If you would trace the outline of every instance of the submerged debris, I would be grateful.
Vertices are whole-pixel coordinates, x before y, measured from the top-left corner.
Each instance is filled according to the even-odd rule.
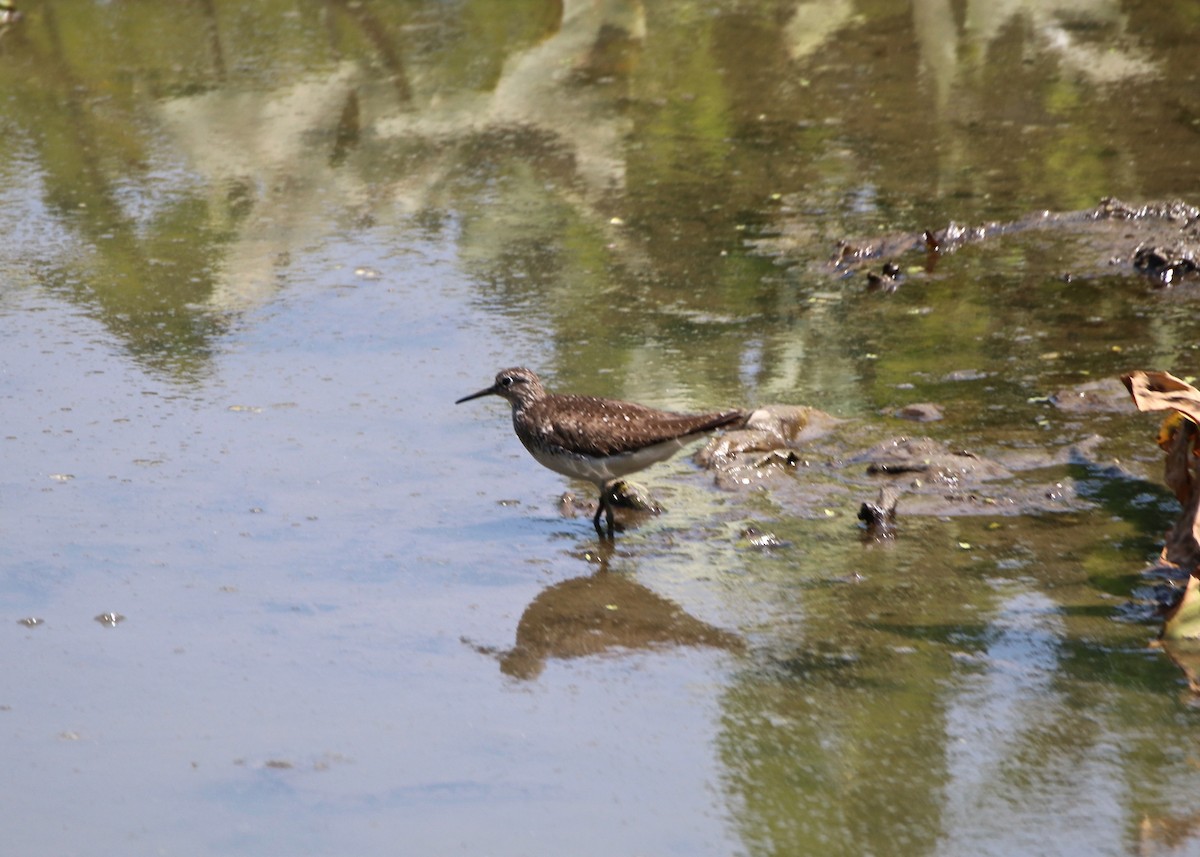
[[[864,502],[859,510],[858,519],[864,522],[866,538],[873,541],[885,541],[894,539],[896,534],[896,511],[899,494],[892,486],[881,487],[876,501]]]
[[[926,437],[900,437],[885,441],[850,459],[851,463],[866,463],[868,475],[891,475],[918,474],[926,481],[935,481],[946,484],[955,484],[964,479],[979,481],[1012,477],[1012,472],[998,463],[966,450],[953,450],[942,443]]]
[[[894,262],[888,262],[883,264],[879,273],[867,272],[868,289],[874,291],[882,291],[890,293],[896,291],[902,279],[901,269]]]
[[[713,438],[695,457],[700,465],[715,472],[719,483],[727,487],[743,486],[758,482],[773,475],[799,467],[804,462],[798,452],[810,441],[832,432],[842,421],[820,410],[804,406],[774,404],[761,407],[752,412],[741,427]]]
[[[1138,271],[1151,277],[1164,286],[1174,285],[1187,276],[1196,273],[1198,269],[1194,248],[1162,247],[1139,246],[1134,252],[1133,265]]]
[[[944,419],[944,412],[937,404],[925,402],[911,404],[899,407],[891,411],[892,417],[918,422],[932,422]]]
[[[748,525],[739,532],[739,542],[748,547],[764,551],[785,547],[788,543],[783,541],[774,533],[762,530],[754,525]]]
[[[1084,415],[1102,413],[1117,413],[1126,412],[1128,407],[1128,393],[1117,378],[1110,378],[1086,382],[1075,387],[1058,390],[1045,399],[1057,409],[1064,413]]]

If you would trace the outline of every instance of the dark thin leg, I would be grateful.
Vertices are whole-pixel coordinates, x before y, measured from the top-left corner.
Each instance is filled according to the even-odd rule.
[[[607,498],[610,488],[606,484],[601,490],[597,511],[593,519],[593,523],[597,532],[603,539],[605,532],[601,529],[600,518],[602,512],[606,514],[607,532],[607,537],[610,541],[614,539],[614,514]]]

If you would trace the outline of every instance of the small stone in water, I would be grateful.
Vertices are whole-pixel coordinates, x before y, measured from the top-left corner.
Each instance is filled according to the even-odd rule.
[[[95,620],[101,624],[110,627],[114,627],[126,618],[121,614],[113,612],[108,612],[96,615]]]
[[[771,532],[761,530],[755,526],[751,525],[742,530],[741,537],[746,540],[750,547],[761,549],[770,549],[783,547],[784,543],[779,539],[777,535]]]
[[[895,409],[892,414],[897,418],[920,422],[929,422],[942,420],[944,416],[942,409],[934,403],[914,403]]]

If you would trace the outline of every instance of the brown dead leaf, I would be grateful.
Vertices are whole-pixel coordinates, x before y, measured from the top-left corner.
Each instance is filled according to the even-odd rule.
[[[1163,421],[1160,425],[1156,441],[1160,448],[1166,451],[1170,450],[1174,437],[1184,423],[1195,425],[1189,418],[1179,411],[1173,411]],[[1193,455],[1198,453],[1193,443]]]
[[[1194,842],[1200,827],[1200,813],[1193,813],[1183,815],[1160,815],[1144,817],[1139,827],[1139,855],[1149,855],[1169,852],[1180,853],[1187,848],[1189,842]]]
[[[1194,422],[1200,423],[1200,391],[1178,378],[1166,372],[1136,370],[1122,377],[1122,381],[1131,394],[1135,405],[1140,411],[1175,410],[1185,414]]]
[[[1187,418],[1180,420],[1169,418],[1163,422],[1156,441],[1166,451],[1164,479],[1185,509],[1166,538],[1161,557],[1163,561],[1179,566],[1194,575],[1200,565],[1200,493],[1197,489],[1196,459],[1193,453],[1200,436],[1200,391],[1170,373],[1138,370],[1121,377],[1136,406],[1141,411],[1171,410]]]
[[[1200,692],[1200,653],[1195,648],[1195,643],[1200,640],[1200,583],[1195,576],[1190,576],[1185,590],[1178,603],[1174,605],[1165,617],[1162,635],[1163,645],[1168,654],[1184,671],[1193,692]],[[1180,649],[1170,644],[1189,643],[1190,648]]]
[[[1166,452],[1164,478],[1167,485],[1174,492],[1177,499],[1186,506],[1193,493],[1194,483],[1191,467],[1193,457],[1191,454],[1197,435],[1196,425],[1185,419],[1177,425],[1175,431],[1170,434],[1165,444],[1160,440],[1159,444]]]
[[[1198,527],[1197,516],[1200,505],[1200,492],[1194,492],[1172,530],[1168,534],[1161,555],[1161,559],[1185,569],[1194,576],[1200,563],[1200,528]]]

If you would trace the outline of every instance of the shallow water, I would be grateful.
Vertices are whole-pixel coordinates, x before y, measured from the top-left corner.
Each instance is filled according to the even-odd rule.
[[[1198,714],[1180,672],[1152,647],[1154,622],[1137,620],[1144,565],[1173,517],[1148,416],[1056,410],[1043,397],[1136,368],[1196,371],[1196,296],[1127,273],[1071,278],[1072,242],[1048,233],[960,251],[886,295],[827,271],[838,238],[1091,207],[1102,197],[1200,200],[1199,21],[1190,3],[374,3],[107,4],[40,2],[0,35],[0,394],[6,424],[0,434],[0,631],[6,649],[0,723],[7,750],[1,817],[11,853],[73,855],[110,847],[126,854],[1186,854],[1200,852]],[[535,465],[517,442],[499,399],[452,405],[508,365],[531,365],[555,388],[691,410],[779,402],[811,404],[847,421],[836,437],[813,444],[796,475],[744,492],[722,491],[685,455],[640,477],[667,509],[602,550],[587,518],[559,514],[562,491],[591,492]],[[938,517],[902,514],[894,544],[863,544],[855,489],[809,494],[847,448],[913,432],[991,455],[1059,448],[1101,435],[1093,463],[1051,467],[1029,478],[1068,483],[1087,501],[1042,514]],[[892,407],[938,402],[947,419],[918,426],[885,416]],[[749,525],[778,536],[777,548],[751,546]]]

